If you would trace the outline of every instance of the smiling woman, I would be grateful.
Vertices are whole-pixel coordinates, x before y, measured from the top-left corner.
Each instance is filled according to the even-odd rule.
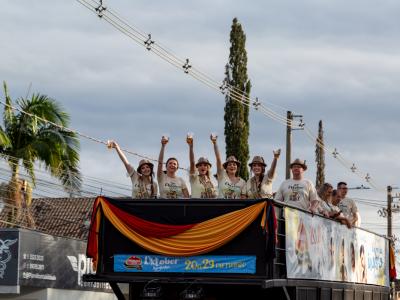
[[[115,148],[121,160],[125,166],[129,176],[132,182],[132,198],[143,199],[156,198],[157,194],[157,183],[152,180],[154,175],[153,170],[153,164],[148,160],[143,159],[139,163],[137,170],[135,170],[129,162],[117,143],[114,141],[108,141],[107,148]]]
[[[210,175],[210,170],[212,166],[208,159],[204,157],[200,157],[197,163],[195,165],[195,160],[193,146],[193,136],[188,134],[187,138],[187,142],[189,146],[190,168],[190,181],[192,194],[192,198],[216,198],[217,194],[215,187],[211,180]],[[195,168],[197,168],[197,173],[195,169]]]
[[[165,149],[165,147],[169,140],[167,136],[163,136],[161,140],[161,148],[158,161],[157,177],[159,185],[160,191],[160,197],[163,198],[173,199],[180,198],[189,198],[189,193],[185,181],[181,177],[177,177],[176,173],[179,167],[178,160],[174,157],[170,157],[166,162],[166,170],[164,173],[162,169]]]

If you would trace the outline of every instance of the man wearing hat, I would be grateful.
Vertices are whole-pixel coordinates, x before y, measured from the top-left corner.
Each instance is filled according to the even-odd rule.
[[[272,183],[275,177],[275,173],[277,162],[279,158],[280,154],[280,149],[273,151],[274,157],[270,169],[265,176],[265,169],[268,165],[264,162],[264,158],[260,156],[255,156],[249,165],[254,176],[249,179],[246,184],[242,192],[242,198],[248,198],[252,199],[261,198],[272,198]]]
[[[114,141],[109,141],[107,145],[108,148],[115,148],[121,160],[125,166],[129,177],[131,178],[132,186],[132,198],[141,199],[156,198],[157,196],[158,188],[157,184],[153,179],[153,165],[150,161],[146,159],[142,159],[139,163],[137,170],[136,171],[129,162],[117,143]]]
[[[315,213],[318,205],[318,198],[316,190],[313,184],[309,179],[303,179],[304,173],[307,169],[307,166],[303,160],[297,158],[291,163],[290,167],[292,172],[293,178],[285,180],[281,185],[276,194],[274,200],[281,201],[293,206]]]
[[[199,158],[195,165],[195,159],[193,147],[193,136],[187,136],[187,142],[189,146],[190,170],[190,178],[189,176],[191,187],[191,198],[217,198],[217,192],[215,187],[211,180],[210,175],[211,164],[207,158],[203,157]],[[195,169],[195,168],[197,168],[197,173]]]

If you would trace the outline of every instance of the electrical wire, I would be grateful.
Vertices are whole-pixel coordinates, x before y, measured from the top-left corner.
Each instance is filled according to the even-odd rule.
[[[227,96],[235,101],[247,106],[252,107],[267,117],[277,122],[282,125],[288,125],[295,129],[305,129],[306,134],[311,138],[314,143],[315,137],[304,125],[298,124],[293,124],[293,121],[286,118],[286,116],[277,113],[256,99],[254,100],[245,95],[241,90],[236,87],[232,86],[225,80],[222,85],[216,80],[204,72],[189,64],[189,59],[184,60],[178,57],[159,43],[153,40],[151,36],[131,25],[110,8],[102,6],[102,2],[98,2],[93,0],[76,0],[80,3],[99,16],[122,33],[130,38],[140,45],[175,67],[182,70],[182,67],[186,73],[195,79],[215,90],[224,92],[226,90]],[[360,171],[352,169],[353,164],[348,163],[341,155],[333,155],[344,168],[349,169],[374,189],[382,192],[384,189],[376,184],[369,174],[361,173]],[[325,149],[325,145],[320,145]],[[271,103],[271,105],[279,106]],[[329,153],[333,153],[331,150]]]

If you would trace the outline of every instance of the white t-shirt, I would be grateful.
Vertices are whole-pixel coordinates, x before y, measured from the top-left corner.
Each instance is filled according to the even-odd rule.
[[[200,176],[197,174],[190,174],[191,193],[191,197],[194,198],[215,198],[217,197],[217,193],[216,189],[214,185],[211,181],[207,182],[207,187],[204,186],[200,181]]]
[[[265,174],[261,183],[259,193],[262,198],[272,198],[272,186],[273,178],[271,178],[266,174]],[[252,178],[250,178],[247,182],[242,192],[242,194],[246,195],[248,199],[249,198],[258,198],[257,194],[254,194],[251,187],[252,187]]]
[[[172,178],[163,173],[159,179],[160,198],[164,198],[173,199],[180,198],[184,198],[183,191],[185,189],[187,189],[186,183],[184,181],[181,177],[178,177]]]
[[[346,197],[347,198],[342,199],[338,204],[338,206],[342,212],[345,217],[347,218],[352,222],[355,217],[356,213],[358,213],[358,209],[356,205],[354,200]],[[356,225],[359,226],[360,224],[360,220],[358,220]]]
[[[286,203],[305,210],[309,210],[311,201],[318,200],[317,192],[312,182],[308,179],[296,180],[292,179],[288,179],[283,182],[279,188],[276,194],[274,199],[278,201],[282,201]]]
[[[321,214],[325,212],[329,214],[330,213],[336,213],[340,212],[340,208],[337,206],[329,202],[325,201],[321,199],[319,199],[319,208],[318,210]]]
[[[218,196],[219,198],[232,199],[239,199],[241,198],[242,190],[246,184],[246,183],[241,177],[237,183],[232,183],[227,174],[225,170],[224,170],[218,174]]]
[[[144,199],[151,198],[152,192],[152,186],[150,183],[145,185],[145,191],[144,189],[141,185],[142,183],[140,177],[142,176],[139,174],[134,170],[131,174],[130,177],[132,184],[132,198],[140,199]],[[157,197],[158,189],[157,183],[153,180],[153,186],[154,194],[153,198]]]

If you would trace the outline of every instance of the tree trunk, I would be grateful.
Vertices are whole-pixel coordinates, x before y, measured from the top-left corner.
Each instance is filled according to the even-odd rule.
[[[30,189],[29,184],[26,180],[21,180],[19,177],[19,166],[17,163],[13,162],[11,167],[12,171],[12,175],[11,179],[9,183],[8,202],[7,204],[8,208],[7,221],[9,227],[26,227],[34,229],[35,225],[34,219],[30,207],[31,203],[30,202],[32,190]]]
[[[11,161],[10,166],[11,164],[12,175],[10,181],[8,185],[8,195],[6,204],[7,206],[7,221],[9,227],[13,227],[17,224],[17,220],[20,215],[21,211],[21,201],[19,183],[18,185],[19,179],[19,166],[17,162]]]

